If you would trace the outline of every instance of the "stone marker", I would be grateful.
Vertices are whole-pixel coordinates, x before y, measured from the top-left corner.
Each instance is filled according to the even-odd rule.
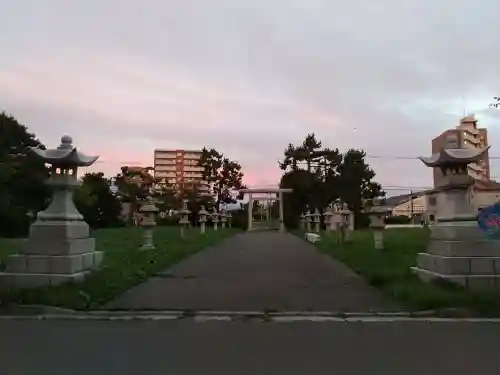
[[[78,167],[86,167],[91,165],[97,160],[99,156],[87,156],[78,151],[76,147],[72,145],[72,138],[68,136],[62,136],[60,145],[55,149],[30,148],[33,152],[47,164],[50,164],[50,177],[47,181],[47,185],[52,189],[53,194],[51,202],[45,210],[38,213],[36,221],[31,225],[28,238],[19,254],[9,256],[6,263],[6,271],[0,274],[0,282],[5,286],[15,288],[29,288],[60,284],[71,281],[81,281],[92,270],[97,268],[103,259],[103,253],[95,251],[95,239],[89,237],[89,226],[73,204],[73,193],[80,184],[77,178]]]

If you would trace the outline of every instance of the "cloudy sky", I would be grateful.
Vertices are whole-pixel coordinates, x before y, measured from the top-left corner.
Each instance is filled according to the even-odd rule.
[[[153,148],[188,148],[213,147],[243,164],[247,183],[252,186],[275,185],[280,175],[277,163],[288,143],[300,143],[308,132],[315,132],[326,146],[339,149],[362,148],[370,155],[386,157],[368,159],[377,173],[377,180],[387,187],[428,187],[431,183],[431,172],[417,160],[394,160],[393,156],[414,157],[430,153],[430,139],[445,129],[456,125],[463,112],[475,112],[483,125],[489,128],[493,156],[500,156],[500,110],[487,109],[492,97],[500,94],[500,1],[496,0],[352,0],[348,1],[332,0],[98,0],[75,1],[61,0],[0,0],[0,107],[28,126],[46,145],[55,146],[62,134],[69,133],[84,152],[101,155],[100,163],[92,167],[113,175],[125,164],[152,164]],[[500,161],[492,161],[492,175],[500,177]]]

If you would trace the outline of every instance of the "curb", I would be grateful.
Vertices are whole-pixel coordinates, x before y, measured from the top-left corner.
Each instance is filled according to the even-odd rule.
[[[79,311],[49,306],[33,305],[26,305],[12,308],[0,316],[0,320],[141,320],[191,320],[199,322],[212,321],[237,321],[260,322],[298,322],[302,321],[317,322],[382,322],[413,321],[454,322],[458,321],[481,322],[500,322],[500,318],[481,317],[466,315],[460,310],[434,310],[410,312],[333,312],[325,311],[321,312],[297,311],[284,312],[248,311],[225,311],[161,310],[103,310]]]

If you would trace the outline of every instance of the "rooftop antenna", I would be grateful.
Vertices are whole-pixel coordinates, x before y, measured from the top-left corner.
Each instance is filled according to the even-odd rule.
[[[463,113],[463,117],[466,117],[467,116],[467,112],[466,103],[465,94],[462,94],[462,99]]]

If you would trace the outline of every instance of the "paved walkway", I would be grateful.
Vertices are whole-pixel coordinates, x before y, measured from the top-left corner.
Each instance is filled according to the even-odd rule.
[[[334,311],[357,312],[402,310],[376,289],[366,284],[364,280],[342,264],[318,252],[312,245],[289,233],[267,232],[254,232],[239,234],[174,266],[143,284],[137,286],[104,307],[111,309],[161,309],[247,311],[273,310],[278,311]]]

